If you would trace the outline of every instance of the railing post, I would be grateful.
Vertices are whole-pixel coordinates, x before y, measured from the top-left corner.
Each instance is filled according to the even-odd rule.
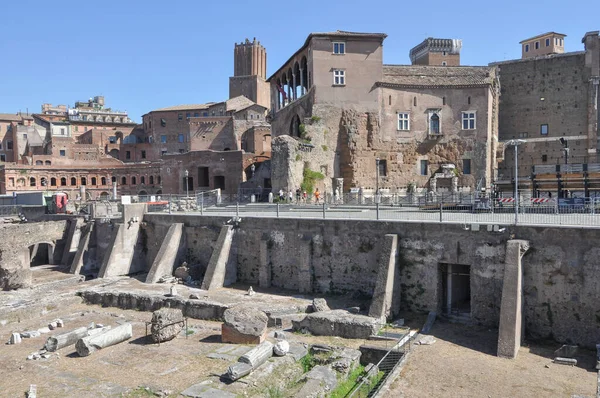
[[[322,209],[323,219],[327,218],[326,217],[326,205],[324,200]]]
[[[201,215],[203,215],[203,193],[200,194],[201,198],[200,209]]]
[[[169,194],[168,205],[168,211],[170,215],[172,211],[171,207],[172,209],[171,202],[171,194]]]
[[[239,218],[239,201],[236,201],[236,218]]]
[[[379,220],[380,218],[380,214],[379,209],[380,211],[379,207],[379,203],[376,203],[376,219]]]
[[[280,210],[280,205],[278,201],[276,204],[276,210],[277,218],[279,218]]]
[[[443,206],[441,201],[439,204],[439,221],[442,222],[443,220]]]

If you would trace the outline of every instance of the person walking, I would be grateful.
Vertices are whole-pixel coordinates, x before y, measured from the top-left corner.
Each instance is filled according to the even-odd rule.
[[[305,191],[303,191],[303,203],[306,204],[307,202],[307,192]]]
[[[318,189],[317,187],[314,193],[315,197],[315,200],[316,204],[319,204],[320,197],[320,193]]]
[[[285,200],[284,193],[284,192],[281,188],[279,191],[279,201],[282,202]]]
[[[293,193],[291,189],[290,189],[288,193],[288,199],[290,204],[293,203]]]
[[[296,191],[296,203],[299,204],[301,199],[301,192],[300,188],[297,188]]]

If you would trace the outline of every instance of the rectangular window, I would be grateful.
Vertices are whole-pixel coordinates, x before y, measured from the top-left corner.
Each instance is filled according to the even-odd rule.
[[[61,135],[65,135],[65,128],[62,128],[60,129]]]
[[[539,49],[539,41],[536,41],[535,44],[535,49]]]
[[[23,138],[26,139],[27,139],[27,134],[23,134]]]
[[[117,142],[117,140],[116,136],[110,136],[109,139],[109,143],[113,144]]]
[[[428,161],[426,160],[421,160],[420,163],[420,175],[428,175]]]
[[[178,115],[178,121],[182,121],[183,119],[183,115],[184,114],[180,113]]]
[[[398,113],[398,130],[407,131],[411,130],[410,129],[410,122],[409,113]]]
[[[79,126],[74,126],[74,130],[75,132],[79,131]]]
[[[64,150],[60,150],[59,153],[61,157],[65,157],[66,155],[66,151]]]
[[[186,118],[190,119],[189,118],[191,117],[191,113],[189,112],[186,113]]]
[[[179,153],[181,154],[185,153],[185,149],[179,149]]]
[[[141,152],[141,158],[144,159],[146,158],[146,152],[147,151],[143,150]]]
[[[543,135],[548,135],[548,125],[546,124],[542,124],[540,127],[540,134]]]
[[[383,177],[386,176],[387,176],[387,164],[386,160],[380,160],[378,165],[379,175]]]
[[[547,162],[547,155],[545,154],[543,155],[542,156],[542,162]]]
[[[162,152],[161,150],[161,155],[166,155],[167,153],[167,151],[163,150]]]
[[[474,130],[476,127],[476,113],[474,112],[462,112],[462,129],[465,130]]]
[[[167,143],[167,136],[165,135],[161,135],[161,143]]]
[[[463,159],[463,174],[468,175],[472,174],[471,173],[471,159]]]
[[[6,145],[7,149],[8,150],[12,150],[13,148],[13,142],[11,141],[7,141]]]
[[[545,41],[546,47],[549,47],[550,45],[550,40],[548,37]]]
[[[526,44],[525,47],[525,52],[529,52],[529,44]]]
[[[185,142],[185,138],[183,134],[179,134],[178,137],[178,141],[179,143],[183,143]]]
[[[131,159],[131,153],[130,151],[126,151],[126,159]]]
[[[6,160],[6,155],[4,154],[0,154],[0,162],[5,162]]]
[[[333,53],[336,54],[345,54],[345,43],[341,42],[334,42],[333,45]]]
[[[194,117],[198,117],[201,115],[197,112],[195,112],[194,115]]]
[[[208,115],[208,112],[203,112],[202,116],[204,117],[208,117],[209,113]]]
[[[333,73],[333,84],[336,85],[345,85],[345,70],[334,70]]]

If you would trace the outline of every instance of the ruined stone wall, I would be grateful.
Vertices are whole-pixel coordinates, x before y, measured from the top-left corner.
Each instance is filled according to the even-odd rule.
[[[15,224],[0,224],[0,235],[2,238],[0,241],[0,289],[7,290],[31,286],[31,277],[29,247],[38,243],[51,243],[55,245],[54,256],[56,262],[60,262],[64,248],[68,223],[65,219],[61,221],[51,221],[35,223]]]
[[[491,327],[498,327],[502,291],[506,241],[514,234],[515,238],[529,240],[531,247],[523,259],[524,317],[527,335],[534,338],[552,338],[562,342],[571,342],[593,347],[600,336],[600,305],[597,298],[600,294],[600,266],[596,263],[600,252],[596,243],[600,237],[600,230],[588,229],[533,227],[508,227],[502,232],[488,232],[484,225],[479,231],[465,230],[462,225],[364,221],[265,219],[244,217],[238,230],[237,271],[238,281],[247,284],[285,288],[295,291],[329,293],[355,292],[371,295],[374,289],[377,269],[376,261],[385,234],[397,234],[399,238],[399,268],[401,276],[402,309],[424,312],[442,309],[442,270],[447,263],[470,266],[471,314],[475,322]],[[165,225],[175,222],[184,222],[191,251],[210,253],[226,218],[155,215],[145,215],[147,223]],[[207,230],[203,238],[195,237]]]

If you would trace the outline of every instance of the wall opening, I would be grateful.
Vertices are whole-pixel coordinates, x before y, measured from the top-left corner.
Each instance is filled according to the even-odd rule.
[[[441,283],[440,296],[439,294],[442,313],[450,317],[456,317],[466,321],[470,320],[471,310],[471,288],[470,284],[471,280],[470,269],[470,265],[454,264],[440,264],[440,279]]]
[[[209,177],[209,168],[207,167],[198,167],[198,187],[208,187],[210,186]]]
[[[214,176],[214,184],[213,189],[220,189],[225,190],[225,177],[223,176]]]
[[[46,265],[53,264],[54,248],[53,244],[45,243],[39,243],[29,246],[29,250],[30,266],[33,267]]]

